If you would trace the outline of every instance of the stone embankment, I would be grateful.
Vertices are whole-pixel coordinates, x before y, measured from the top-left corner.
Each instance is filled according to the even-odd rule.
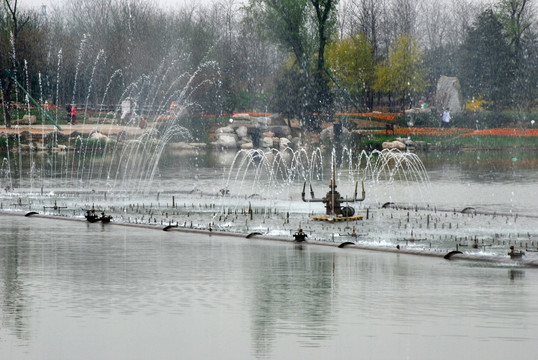
[[[213,128],[209,135],[211,141],[209,145],[204,143],[178,142],[168,143],[168,149],[183,151],[197,151],[209,148],[231,150],[268,149],[273,148],[282,150],[288,147],[298,148],[309,143],[321,143],[321,145],[335,141],[335,133],[343,141],[359,141],[363,136],[360,130],[350,131],[343,126],[335,131],[335,124],[325,124],[323,130],[316,134],[303,133],[300,124],[294,119],[291,126],[278,114],[273,114],[269,116],[254,116],[247,114],[235,114],[229,121],[227,126]],[[80,138],[105,141],[134,138],[138,137],[149,131],[157,131],[151,124],[143,129],[139,127],[114,124],[100,124],[90,123],[61,125],[61,130],[52,125],[35,125],[31,118],[19,121],[10,128],[0,127],[0,136],[16,137],[25,141],[20,141],[20,146],[11,150],[39,150],[66,151],[68,138]],[[415,142],[406,138],[398,138],[393,141],[383,143],[383,148],[405,150],[425,149],[427,145],[423,142]],[[43,147],[43,143],[49,144],[54,143],[59,144],[52,148]]]
[[[148,131],[152,131],[152,129],[141,129],[137,127],[130,127],[122,125],[102,124],[89,124],[61,125],[61,130],[52,125],[34,125],[20,122],[14,124],[9,129],[2,125],[0,128],[0,136],[15,137],[21,139],[25,139],[25,141],[20,141],[20,146],[12,150],[51,150],[62,151],[67,149],[67,145],[59,145],[51,149],[45,148],[41,148],[42,138],[46,142],[53,137],[58,140],[62,138],[75,138],[79,137],[101,140],[136,137]]]
[[[230,120],[228,126],[216,128],[209,138],[213,139],[211,145],[216,148],[225,149],[243,149],[266,148],[275,148],[284,149],[292,144],[298,146],[301,142],[301,138],[292,136],[292,130],[277,113],[268,117],[255,117],[248,114],[235,114]]]

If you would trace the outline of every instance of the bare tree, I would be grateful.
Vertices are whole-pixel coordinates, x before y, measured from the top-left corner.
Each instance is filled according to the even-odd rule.
[[[349,6],[349,10],[351,13],[353,33],[364,33],[367,37],[373,49],[374,57],[378,55],[379,37],[379,30],[382,13],[385,3],[383,0],[352,0]]]
[[[399,36],[406,35],[414,37],[416,33],[416,29],[417,9],[418,4],[417,0],[392,0],[391,8],[392,22],[395,38]]]
[[[9,73],[7,74],[1,74],[4,79],[2,90],[5,120],[6,127],[11,127],[11,106],[12,104],[11,97],[14,86],[14,79],[16,75],[17,63],[16,64],[17,54],[17,47],[20,31],[30,22],[30,15],[21,15],[18,8],[18,0],[4,0],[3,4],[7,12],[6,20],[8,29],[9,39],[5,39],[2,41],[9,44],[9,52],[6,53],[8,58],[3,61],[8,63]]]
[[[443,0],[432,0],[428,1],[421,1],[418,5],[418,17],[417,21],[418,33],[423,35],[418,39],[423,47],[428,51],[438,48],[443,45],[446,40],[445,38],[450,28],[450,22],[451,20],[447,12],[448,10]]]

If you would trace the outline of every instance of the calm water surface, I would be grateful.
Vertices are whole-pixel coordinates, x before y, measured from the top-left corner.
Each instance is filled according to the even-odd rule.
[[[260,359],[460,359],[467,358],[496,359],[535,359],[538,352],[538,271],[534,269],[448,261],[432,258],[340,249],[238,238],[188,234],[64,220],[51,220],[0,215],[0,355],[1,359]]]

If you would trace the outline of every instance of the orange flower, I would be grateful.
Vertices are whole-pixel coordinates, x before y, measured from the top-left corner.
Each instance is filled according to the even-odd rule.
[[[394,134],[401,135],[429,135],[442,136],[457,135],[463,132],[467,132],[471,129],[453,128],[449,128],[439,129],[441,128],[413,127],[409,128],[403,127],[398,127],[394,129]],[[384,132],[384,130],[380,130],[380,132]]]
[[[474,130],[467,128],[442,128],[412,127],[409,128],[405,127],[395,127],[394,132],[395,135],[408,136],[426,135],[443,136],[451,136],[455,135],[466,136],[482,136],[486,135],[503,136],[532,137],[538,136],[538,129],[523,129],[505,128],[478,130]],[[385,130],[372,130],[371,133],[385,133]]]
[[[498,128],[494,129],[475,130],[471,132],[462,134],[462,136],[474,136],[487,135],[506,136],[527,137],[531,137],[538,136],[538,129],[526,129],[504,128]]]

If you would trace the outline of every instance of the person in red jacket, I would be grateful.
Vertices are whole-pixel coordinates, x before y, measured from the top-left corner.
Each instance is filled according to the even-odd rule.
[[[75,105],[72,105],[71,108],[71,124],[75,124],[76,120],[76,109]]]

